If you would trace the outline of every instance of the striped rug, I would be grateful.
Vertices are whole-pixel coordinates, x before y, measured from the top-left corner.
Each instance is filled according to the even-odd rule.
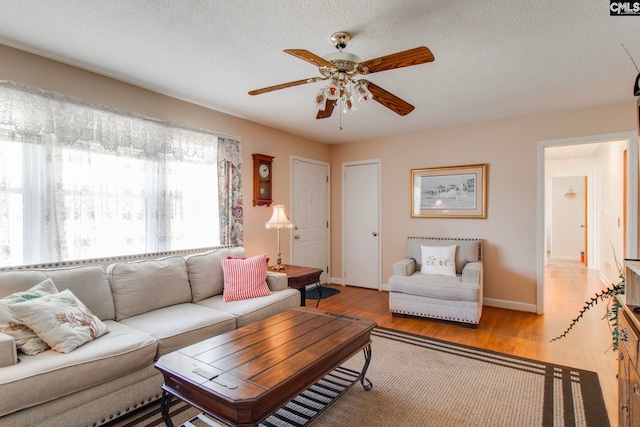
[[[263,426],[299,427],[304,426],[447,426],[489,427],[498,426],[610,426],[597,374],[593,372],[522,358],[378,327],[372,333],[372,361],[366,376],[374,383],[372,391],[365,391],[356,380],[365,358],[360,352],[263,422]],[[216,422],[175,398],[171,413],[174,424],[187,427],[218,426]],[[113,423],[114,427],[147,427],[163,425],[158,403],[154,403],[135,414]]]

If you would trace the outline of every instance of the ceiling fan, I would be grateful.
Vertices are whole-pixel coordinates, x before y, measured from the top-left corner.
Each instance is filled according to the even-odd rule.
[[[373,99],[401,116],[408,114],[414,110],[414,106],[367,80],[357,78],[360,76],[398,68],[422,64],[434,61],[434,56],[428,48],[423,46],[369,60],[362,62],[358,56],[343,51],[352,36],[346,32],[337,32],[332,35],[331,39],[338,51],[330,54],[323,58],[303,49],[288,49],[284,52],[317,66],[322,77],[313,77],[250,91],[248,95],[256,95],[299,85],[321,81],[329,80],[328,85],[320,90],[315,98],[318,109],[316,120],[330,117],[338,101],[341,101],[345,112],[355,110],[354,95],[362,102]]]

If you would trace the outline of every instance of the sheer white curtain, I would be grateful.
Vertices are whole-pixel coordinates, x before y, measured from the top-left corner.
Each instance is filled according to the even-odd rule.
[[[219,196],[217,155],[219,137],[211,133],[190,129],[147,118],[122,113],[10,82],[0,82],[0,265],[11,265],[210,246],[220,244]]]

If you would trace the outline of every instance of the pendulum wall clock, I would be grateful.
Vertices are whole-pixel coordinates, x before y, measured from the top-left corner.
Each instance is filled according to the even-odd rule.
[[[253,162],[254,166],[253,171],[253,206],[270,206],[272,202],[272,162],[275,157],[261,154],[253,154]]]

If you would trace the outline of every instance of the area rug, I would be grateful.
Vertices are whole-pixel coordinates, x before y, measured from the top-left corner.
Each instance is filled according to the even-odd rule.
[[[610,426],[597,374],[593,372],[526,359],[383,328],[376,328],[372,333],[372,358],[367,375],[373,384],[373,390],[365,391],[359,383],[352,384],[364,361],[363,353],[358,353],[332,374],[342,378],[339,382],[327,377],[319,387],[324,399],[308,399],[301,395],[261,425],[270,427],[275,426],[457,426],[482,427],[507,426]],[[141,413],[116,423],[117,427],[146,427],[163,425],[157,403],[145,409],[146,414]],[[194,426],[219,425],[214,422],[207,424],[198,417],[199,411],[179,401],[172,409],[172,419],[175,425]],[[333,393],[324,393],[335,386],[335,381],[342,385]]]
[[[333,288],[322,286],[322,291],[320,294],[319,289],[315,288],[310,289],[306,291],[306,299],[324,299],[336,294],[340,293],[340,290]]]

